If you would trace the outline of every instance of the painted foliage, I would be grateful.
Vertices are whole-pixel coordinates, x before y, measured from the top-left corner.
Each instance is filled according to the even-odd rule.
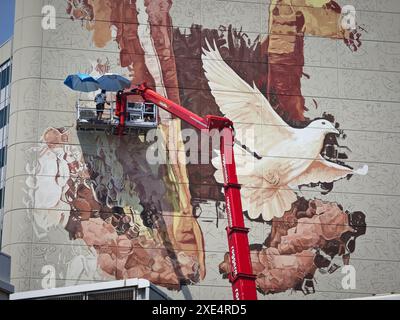
[[[335,1],[290,0],[270,1],[265,19],[270,21],[264,33],[251,38],[239,25],[222,25],[216,30],[194,24],[184,32],[172,20],[170,13],[173,0],[108,0],[66,1],[66,14],[90,34],[95,47],[101,49],[113,41],[118,45],[119,67],[136,84],[145,81],[163,95],[202,116],[209,114],[226,115],[234,121],[238,130],[254,130],[254,140],[241,141],[250,147],[256,165],[251,172],[240,171],[240,163],[246,163],[250,153],[239,148],[235,150],[239,166],[239,180],[244,186],[242,195],[246,219],[271,230],[264,242],[254,244],[250,233],[253,269],[257,276],[257,287],[261,293],[275,293],[293,289],[307,293],[314,292],[313,278],[316,270],[331,274],[340,267],[332,260],[339,255],[347,265],[355,246],[356,238],[366,233],[365,214],[359,211],[349,212],[339,204],[324,201],[323,196],[333,190],[335,181],[345,178],[361,179],[367,172],[367,167],[353,168],[344,163],[348,156],[338,142],[338,137],[346,137],[333,115],[322,114],[316,119],[307,118],[307,110],[318,106],[306,106],[301,87],[301,77],[313,77],[304,73],[304,37],[308,35],[328,37],[355,51],[361,46],[359,28],[351,32],[340,28],[341,7]],[[90,279],[121,279],[131,277],[144,277],[156,284],[179,291],[182,285],[201,283],[209,269],[218,269],[224,279],[230,271],[228,256],[221,254],[219,266],[209,264],[205,253],[206,230],[202,229],[197,218],[205,203],[212,203],[215,217],[224,217],[220,167],[217,160],[207,164],[180,164],[169,160],[166,165],[150,165],[146,160],[147,145],[137,137],[120,138],[98,134],[79,134],[80,146],[69,146],[71,132],[61,128],[50,128],[43,133],[42,144],[32,152],[39,152],[38,158],[29,162],[27,167],[30,174],[44,177],[27,181],[27,198],[46,210],[32,212],[38,237],[54,226],[61,226],[72,242],[78,241],[88,247],[94,264],[85,268],[72,257],[67,271],[73,279],[83,268]],[[160,131],[164,141],[174,140],[173,146],[166,146],[168,159],[182,157],[185,149],[180,134],[188,126],[162,111]],[[115,71],[107,60],[87,61],[88,70],[93,76]],[[309,199],[302,195],[302,186],[322,193],[320,199]]]

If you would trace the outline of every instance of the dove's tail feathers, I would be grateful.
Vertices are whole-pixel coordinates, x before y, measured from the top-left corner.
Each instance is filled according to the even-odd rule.
[[[287,186],[282,186],[270,195],[262,197],[262,202],[254,201],[256,199],[248,199],[251,200],[247,202],[248,207],[247,208],[248,214],[251,219],[257,219],[261,215],[264,221],[271,221],[274,217],[281,218],[285,212],[291,209],[292,204],[297,200],[296,194]]]
[[[354,173],[360,175],[367,175],[369,167],[368,169],[368,165],[364,165],[364,166],[356,170],[354,170]]]
[[[264,221],[270,221],[274,217],[281,218],[285,212],[291,209],[292,204],[297,200],[296,194],[287,186],[282,186],[269,198],[265,199],[266,201],[266,207],[262,214]]]

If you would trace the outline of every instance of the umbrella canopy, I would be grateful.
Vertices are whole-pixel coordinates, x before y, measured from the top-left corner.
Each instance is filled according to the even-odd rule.
[[[96,91],[100,88],[98,83],[96,79],[95,79],[91,76],[86,74],[76,73],[78,74],[69,75],[64,82],[64,84],[73,90],[83,92],[91,92]]]
[[[128,88],[131,86],[131,81],[128,79],[119,75],[115,74],[106,74],[97,79],[98,84],[99,82],[99,87],[104,90],[114,92]]]

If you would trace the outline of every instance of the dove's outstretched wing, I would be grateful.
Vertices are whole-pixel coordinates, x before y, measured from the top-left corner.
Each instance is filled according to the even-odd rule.
[[[205,75],[209,82],[209,86],[218,106],[224,115],[233,121],[237,134],[236,138],[249,149],[264,158],[261,159],[254,157],[236,144],[234,148],[239,183],[247,186],[241,190],[243,205],[243,210],[248,212],[249,218],[256,219],[261,215],[264,220],[271,220],[274,216],[281,217],[286,210],[290,209],[291,205],[296,199],[295,193],[286,186],[281,188],[277,185],[271,186],[263,177],[263,164],[269,151],[284,141],[294,139],[295,130],[286,124],[271,106],[267,100],[253,83],[253,88],[237,75],[232,68],[226,64],[217,49],[213,49],[207,42],[208,50],[203,50],[202,58]],[[216,169],[215,177],[218,182],[223,183],[223,175],[219,151],[216,151],[217,157],[213,159],[213,164]]]
[[[321,156],[319,156],[318,159],[314,160],[311,164],[306,171],[305,171],[299,176],[290,182],[291,187],[295,188],[301,185],[305,185],[313,183],[318,183],[323,182],[328,183],[336,181],[346,177],[346,176],[354,174],[365,175],[368,173],[368,166],[366,165],[359,169],[355,170],[349,168],[326,160]]]
[[[249,135],[246,136],[246,145],[251,145],[259,155],[266,155],[268,150],[274,145],[284,139],[290,137],[293,133],[293,129],[287,125],[271,106],[268,101],[253,83],[254,89],[237,75],[233,69],[225,63],[218,50],[213,48],[206,40],[208,50],[203,49],[202,61],[205,74],[208,80],[211,91],[222,113],[231,120],[232,120],[237,131],[242,131],[245,136],[249,129],[254,131],[255,141],[249,141]]]

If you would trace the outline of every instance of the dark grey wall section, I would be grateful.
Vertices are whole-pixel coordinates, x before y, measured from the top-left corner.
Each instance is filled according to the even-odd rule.
[[[14,288],[15,287],[10,284],[11,262],[11,257],[7,255],[0,252],[0,300],[8,300],[9,295],[13,293],[14,292]]]

